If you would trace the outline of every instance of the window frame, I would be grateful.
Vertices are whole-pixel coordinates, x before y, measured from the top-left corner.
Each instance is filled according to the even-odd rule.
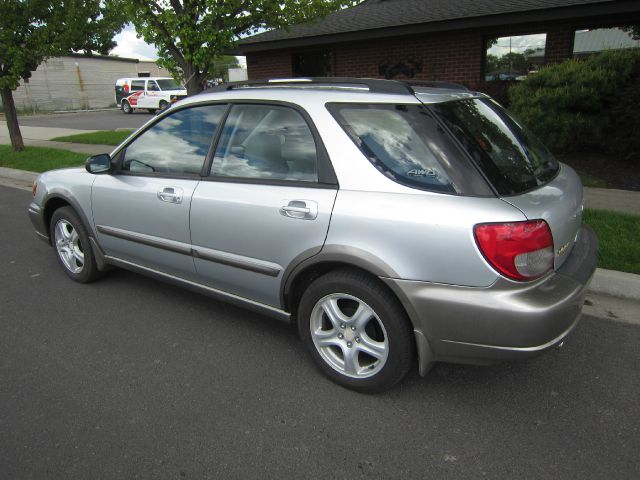
[[[481,81],[485,83],[494,83],[498,84],[506,82],[510,82],[517,81],[507,79],[503,80],[498,78],[491,80],[486,80],[487,70],[488,43],[490,39],[495,39],[511,37],[517,37],[538,35],[542,34],[546,35],[545,40],[545,53],[542,66],[546,65],[547,49],[547,42],[549,34],[549,29],[531,31],[527,30],[526,33],[495,33],[483,35],[482,42],[482,58]]]
[[[159,86],[157,82],[154,80],[147,80],[146,85],[146,91],[160,92],[161,91]],[[157,87],[155,88],[157,89],[149,90],[149,87],[152,83],[153,84]]]
[[[146,90],[146,80],[142,79],[142,80],[137,79],[133,79],[132,81],[131,79],[130,92],[142,91],[145,92]],[[138,90],[134,90],[133,86],[135,85],[133,84],[138,82],[141,82],[142,84],[142,88]]]
[[[207,178],[213,181],[218,181],[230,183],[254,183],[270,185],[294,185],[321,188],[328,185],[337,185],[337,180],[324,145],[321,140],[319,133],[315,130],[315,126],[306,112],[296,106],[287,102],[269,101],[251,100],[249,101],[232,101],[222,123],[223,127],[219,129],[216,136],[215,147],[212,153],[207,171]],[[291,180],[283,179],[270,179],[246,177],[240,177],[216,175],[212,174],[212,170],[215,159],[215,152],[219,144],[225,126],[229,116],[234,106],[253,106],[287,108],[291,108],[298,113],[306,124],[310,132],[315,145],[316,155],[317,181],[311,181]],[[328,163],[330,169],[329,173],[326,169]]]
[[[116,149],[113,155],[114,175],[186,179],[197,179],[201,181],[247,184],[256,184],[282,186],[294,186],[310,188],[324,188],[335,189],[339,187],[338,181],[324,143],[311,117],[306,110],[299,105],[284,101],[270,100],[221,99],[173,107],[168,109],[130,137]],[[251,105],[288,107],[298,112],[306,123],[312,135],[316,147],[318,180],[314,182],[291,180],[249,178],[216,176],[210,174],[215,153],[228,117],[233,105]],[[165,118],[173,114],[186,109],[211,105],[226,105],[226,110],[223,114],[217,129],[214,133],[200,174],[180,174],[156,172],[129,172],[121,169],[127,147],[143,134]]]
[[[189,179],[201,179],[204,175],[208,160],[212,154],[212,148],[222,126],[228,114],[230,108],[227,102],[217,102],[212,104],[208,103],[185,105],[185,107],[168,110],[161,115],[158,115],[155,120],[148,124],[140,130],[136,132],[117,148],[113,156],[114,172],[115,175],[164,178]],[[181,111],[193,108],[208,106],[210,105],[223,105],[227,107],[223,113],[219,124],[215,132],[212,133],[207,152],[200,173],[176,173],[154,172],[132,172],[129,170],[122,170],[122,164],[125,158],[128,147],[142,135],[166,118]]]

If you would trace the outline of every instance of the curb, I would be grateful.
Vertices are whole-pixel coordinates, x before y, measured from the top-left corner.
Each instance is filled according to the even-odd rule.
[[[634,300],[640,300],[640,275],[616,271],[597,268],[589,287],[589,292],[608,295],[613,297]]]
[[[633,274],[622,272],[597,268],[588,289],[588,293],[603,294],[614,297],[640,301],[640,275]],[[21,187],[29,189],[39,174],[35,172],[31,172],[8,168],[0,167],[0,183],[8,186]]]

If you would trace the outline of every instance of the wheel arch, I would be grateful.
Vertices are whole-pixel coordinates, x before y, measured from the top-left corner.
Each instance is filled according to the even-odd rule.
[[[97,242],[95,233],[91,223],[90,223],[83,210],[75,199],[61,192],[55,192],[46,196],[43,202],[43,217],[46,229],[49,239],[49,244],[53,245],[51,226],[51,220],[54,212],[63,207],[71,207],[80,219],[88,233],[90,244],[95,256],[98,267],[101,271],[106,269],[105,255]]]
[[[317,254],[309,256],[309,252],[304,252],[285,270],[280,294],[282,307],[295,316],[298,303],[303,291],[314,279],[335,269],[346,268],[356,269],[375,278],[384,277],[397,278],[397,273],[385,262],[368,252],[357,247],[332,245],[326,246]],[[393,291],[393,296],[397,296]]]

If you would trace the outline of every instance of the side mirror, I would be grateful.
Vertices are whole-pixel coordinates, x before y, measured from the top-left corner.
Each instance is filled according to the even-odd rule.
[[[90,157],[86,160],[85,167],[88,172],[94,174],[108,173],[111,169],[111,158],[109,154],[100,154],[98,155],[94,155]]]

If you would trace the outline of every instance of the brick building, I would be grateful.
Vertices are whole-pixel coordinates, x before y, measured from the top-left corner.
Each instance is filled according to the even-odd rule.
[[[534,71],[542,64],[554,63],[572,57],[576,32],[640,24],[640,0],[367,0],[354,7],[342,10],[313,23],[292,26],[289,31],[279,30],[268,31],[242,40],[234,54],[246,55],[249,79],[304,76],[345,76],[452,81],[499,96],[507,82],[499,80],[513,80]]]

